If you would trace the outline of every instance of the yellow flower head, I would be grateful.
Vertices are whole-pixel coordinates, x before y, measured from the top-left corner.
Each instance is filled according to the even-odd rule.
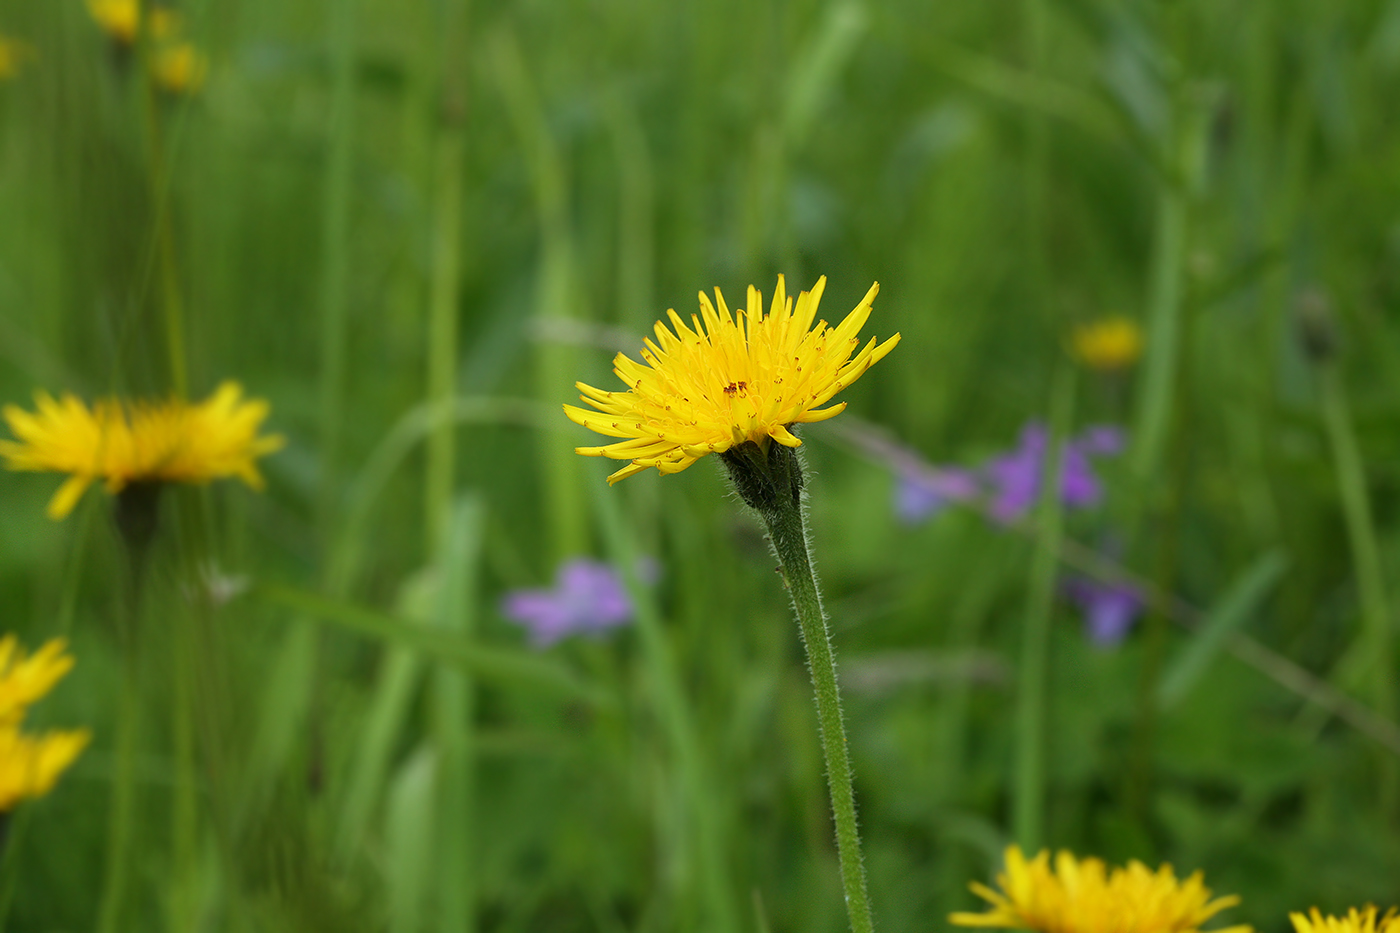
[[[1006,871],[997,877],[1000,892],[974,882],[970,888],[993,906],[985,913],[953,913],[949,921],[960,926],[1022,929],[1043,933],[1198,933],[1200,926],[1221,911],[1238,903],[1236,895],[1211,900],[1211,891],[1204,886],[1200,871],[1179,882],[1169,864],[1153,872],[1137,860],[1109,871],[1102,860],[1091,858],[1077,860],[1067,851],[1058,852],[1052,869],[1048,850],[1027,861],[1017,845],[1005,850]],[[1218,933],[1249,933],[1249,926],[1233,926]]]
[[[1345,917],[1339,918],[1331,916],[1323,917],[1315,906],[1307,916],[1296,912],[1289,914],[1296,933],[1400,933],[1400,918],[1396,908],[1392,908],[1382,917],[1378,918],[1378,909],[1374,906],[1369,906],[1360,911],[1353,907]]]
[[[86,0],[88,11],[95,23],[114,41],[127,46],[134,44],[143,25],[141,4],[136,0]],[[145,11],[145,25],[148,35],[155,40],[164,40],[173,38],[181,31],[182,21],[178,13],[166,7],[147,4]]]
[[[188,42],[178,42],[158,48],[154,53],[151,62],[151,74],[157,86],[171,94],[193,94],[202,87],[208,72],[208,60],[204,53]]]
[[[91,736],[87,730],[50,732],[38,737],[22,733],[16,725],[0,726],[0,813],[7,812],[23,799],[39,797],[49,792],[59,777],[72,763],[90,740]]]
[[[41,796],[49,791],[61,773],[69,766],[90,740],[87,730],[48,733],[38,737],[20,732],[20,726],[29,705],[48,693],[56,682],[70,670],[74,661],[65,652],[65,642],[56,638],[27,659],[13,634],[0,638],[0,814],[7,812],[23,799]]]
[[[1076,327],[1072,337],[1072,348],[1075,357],[1086,366],[1101,371],[1116,371],[1133,365],[1141,355],[1143,347],[1142,331],[1136,322],[1124,316],[1111,316]]]
[[[33,49],[25,43],[7,36],[0,34],[0,80],[8,80],[17,76],[25,62],[34,56]]]
[[[36,653],[26,658],[14,635],[10,634],[0,638],[0,727],[18,724],[27,708],[50,691],[58,680],[68,673],[74,663],[71,655],[66,654],[66,643],[61,639],[50,640]]]
[[[100,28],[113,39],[124,44],[132,44],[136,40],[140,24],[140,5],[138,0],[87,0],[87,7],[90,15]]]
[[[130,402],[112,398],[97,400],[90,409],[71,393],[56,400],[44,392],[36,393],[37,412],[32,413],[9,404],[2,413],[17,441],[0,441],[0,452],[10,470],[62,472],[72,474],[49,503],[48,514],[58,520],[69,514],[88,486],[99,478],[114,495],[131,483],[202,482],[235,475],[256,490],[264,485],[255,460],[282,447],[281,436],[257,436],[270,408],[264,400],[243,400],[240,385],[226,381],[206,400],[197,404],[175,399],[162,402]]]
[[[674,332],[659,321],[655,326],[656,343],[648,338],[640,354],[646,366],[618,353],[613,370],[628,387],[626,392],[605,391],[577,382],[583,400],[597,411],[564,405],[566,416],[598,433],[626,440],[604,446],[575,448],[578,454],[631,461],[607,478],[611,484],[654,466],[662,474],[681,472],[705,454],[722,452],[751,440],[766,449],[770,439],[792,448],[802,443],[789,429],[795,424],[827,420],[844,410],[845,402],[821,409],[836,393],[851,384],[899,343],[899,333],[879,345],[874,337],[862,349],[857,335],[870,313],[878,282],[841,324],[831,329],[824,319],[812,325],[827,280],[822,276],[810,292],[801,292],[794,306],[780,275],[768,315],[763,314],[761,294],[750,285],[745,308],[732,317],[718,288],[715,307],[703,292],[699,296],[701,316],[692,315],[692,330],[673,309],[667,312]]]

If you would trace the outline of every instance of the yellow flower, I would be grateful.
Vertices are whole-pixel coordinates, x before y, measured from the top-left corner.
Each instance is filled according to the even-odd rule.
[[[134,44],[142,26],[142,8],[138,0],[86,0],[88,11],[93,20],[113,40],[124,45]],[[154,6],[147,4],[145,11],[148,34],[155,40],[173,39],[181,31],[182,21],[178,12],[162,6]]]
[[[74,660],[65,651],[63,640],[53,639],[27,660],[14,635],[0,637],[0,815],[10,810],[22,799],[41,796],[49,791],[61,773],[69,766],[90,740],[87,730],[51,732],[39,737],[28,735],[19,730],[28,706],[49,692],[55,683],[71,669]]]
[[[18,75],[21,68],[25,62],[33,56],[33,51],[27,44],[7,36],[0,34],[0,80],[8,80]]]
[[[203,85],[208,69],[208,58],[190,42],[179,42],[161,47],[154,52],[151,64],[151,73],[158,87],[173,94],[194,93]]]
[[[206,400],[197,404],[175,399],[162,402],[128,402],[113,398],[97,400],[90,409],[72,394],[65,394],[57,401],[45,392],[36,393],[37,412],[31,413],[9,404],[2,413],[17,441],[0,441],[0,452],[10,470],[59,472],[72,474],[50,501],[47,514],[58,520],[69,514],[89,485],[100,478],[113,495],[132,483],[203,482],[235,475],[256,490],[264,485],[255,460],[282,447],[281,436],[257,436],[270,408],[264,400],[242,400],[242,389],[236,382],[225,382]]]
[[[1394,907],[1378,920],[1376,906],[1368,906],[1362,912],[1352,907],[1346,917],[1340,918],[1331,916],[1323,917],[1315,906],[1308,915],[1295,912],[1289,914],[1296,933],[1400,933],[1400,917]]]
[[[1200,926],[1219,912],[1238,903],[1236,895],[1211,900],[1211,891],[1204,886],[1200,871],[1179,882],[1169,864],[1153,872],[1140,862],[1130,861],[1126,868],[1107,869],[1103,861],[1096,858],[1075,859],[1067,850],[1058,853],[1052,870],[1048,850],[1027,861],[1018,846],[1012,845],[1005,852],[1006,871],[997,877],[1000,893],[975,882],[970,888],[993,906],[987,913],[953,913],[949,921],[958,926],[1009,928],[1046,933],[1197,933]],[[1218,933],[1249,933],[1249,926],[1233,926]]]
[[[16,725],[0,726],[0,813],[9,812],[21,799],[38,797],[48,793],[58,778],[72,763],[90,740],[91,736],[87,730],[50,732],[40,737],[23,734]]]
[[[48,693],[58,681],[71,669],[73,662],[72,656],[65,653],[66,643],[61,639],[52,639],[36,653],[26,658],[14,634],[9,634],[0,639],[0,727],[15,725],[21,720],[27,707]]]
[[[746,307],[733,319],[718,288],[715,293],[717,309],[703,292],[699,296],[701,316],[692,315],[693,331],[674,310],[667,311],[674,333],[661,322],[655,324],[656,343],[646,338],[642,365],[620,353],[614,360],[614,372],[629,388],[624,392],[605,391],[577,382],[583,400],[598,411],[564,405],[566,416],[598,433],[627,440],[603,446],[575,448],[578,454],[631,461],[607,478],[611,484],[654,466],[662,474],[681,472],[705,454],[724,452],[749,440],[766,449],[770,439],[792,448],[802,443],[789,429],[795,424],[827,420],[845,409],[845,402],[821,409],[836,393],[851,384],[899,343],[899,333],[879,345],[874,337],[861,349],[857,334],[868,318],[879,284],[873,285],[858,306],[834,329],[824,319],[812,325],[827,280],[822,276],[811,291],[799,294],[795,309],[780,275],[769,313],[764,316],[760,292],[749,286]]]
[[[1091,368],[1103,371],[1113,371],[1125,368],[1135,363],[1141,355],[1143,347],[1142,331],[1136,322],[1124,316],[1111,316],[1077,327],[1072,338],[1072,347],[1075,357]]]
[[[90,15],[100,28],[113,39],[124,44],[131,44],[135,41],[140,25],[140,3],[136,0],[87,0],[87,7]]]

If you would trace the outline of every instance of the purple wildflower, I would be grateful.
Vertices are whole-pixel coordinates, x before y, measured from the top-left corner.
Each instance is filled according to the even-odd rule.
[[[1040,479],[1044,467],[1049,434],[1041,422],[1031,422],[1024,426],[1017,449],[990,462],[984,470],[994,490],[989,512],[994,519],[1004,524],[1014,523],[1030,511],[1038,498]],[[1122,448],[1122,432],[1113,426],[1095,426],[1065,444],[1060,491],[1064,505],[1071,508],[1094,506],[1102,498],[1102,485],[1092,466],[1091,457],[1115,454]]]
[[[633,607],[618,573],[608,564],[583,558],[566,561],[559,569],[554,588],[518,590],[508,593],[502,602],[502,612],[508,618],[526,628],[535,647],[545,648],[572,634],[599,634],[629,623],[633,616]],[[652,576],[644,568],[640,568],[643,576]]]
[[[894,496],[894,510],[900,521],[906,524],[916,524],[933,516],[949,502],[967,501],[978,496],[979,488],[975,475],[969,471],[954,467],[931,467],[920,463],[912,465],[902,465],[898,472]]]
[[[1121,428],[1113,425],[1096,425],[1086,428],[1075,442],[1080,450],[1086,454],[1112,456],[1121,453],[1124,445],[1124,433]]]
[[[1125,583],[1106,583],[1081,576],[1066,583],[1066,593],[1084,612],[1086,632],[1091,641],[1102,647],[1111,647],[1120,643],[1135,623],[1144,608],[1144,601],[1137,588]]]
[[[847,421],[842,428],[842,433],[873,457],[889,466],[895,477],[893,507],[896,517],[905,524],[916,524],[930,518],[950,502],[968,501],[978,497],[981,492],[978,477],[974,472],[959,467],[931,465],[919,454],[894,440],[880,429]]]

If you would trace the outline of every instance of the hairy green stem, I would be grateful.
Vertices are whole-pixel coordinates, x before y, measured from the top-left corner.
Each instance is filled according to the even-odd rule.
[[[766,452],[750,441],[722,456],[742,499],[758,511],[767,528],[772,546],[780,564],[800,627],[817,702],[820,732],[836,829],[838,854],[848,916],[853,933],[871,933],[873,923],[860,844],[849,757],[833,650],[815,571],[812,565],[802,496],[803,478],[801,463],[793,450],[772,442]]]

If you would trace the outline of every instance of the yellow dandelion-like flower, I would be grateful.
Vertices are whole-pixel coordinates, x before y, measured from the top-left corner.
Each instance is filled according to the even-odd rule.
[[[67,769],[90,740],[90,733],[85,730],[50,732],[38,737],[22,733],[20,726],[29,705],[48,693],[56,682],[71,669],[74,660],[65,653],[65,642],[56,638],[27,659],[14,634],[0,638],[0,814],[8,812],[22,799],[41,796],[49,791],[63,771]]]
[[[134,44],[142,26],[142,9],[138,0],[86,0],[87,9],[94,22],[113,40],[124,45]],[[160,40],[174,37],[181,29],[182,21],[178,13],[166,7],[148,5],[145,11],[145,22],[148,33],[154,39]]]
[[[44,392],[36,393],[37,412],[32,413],[9,404],[2,413],[17,441],[0,441],[0,452],[10,470],[62,472],[71,475],[49,503],[48,514],[56,520],[68,515],[91,483],[101,479],[110,493],[119,493],[130,484],[179,482],[200,483],[235,475],[254,489],[262,489],[263,481],[255,460],[282,447],[282,437],[257,435],[270,410],[265,400],[243,400],[241,385],[226,381],[206,400],[197,404],[175,399],[162,402],[126,401],[113,398],[97,400],[90,409],[71,393],[56,400]]]
[[[654,466],[661,474],[679,473],[700,458],[751,441],[766,449],[770,439],[791,448],[802,443],[790,430],[794,424],[827,420],[843,411],[846,403],[820,408],[898,345],[899,333],[880,344],[874,337],[861,349],[858,333],[869,316],[879,283],[872,286],[858,306],[834,329],[823,319],[812,325],[827,280],[822,276],[810,292],[801,292],[793,305],[780,275],[770,309],[765,316],[760,293],[750,285],[745,308],[732,317],[718,288],[714,305],[703,292],[699,296],[701,315],[692,315],[692,330],[673,309],[667,312],[674,332],[659,321],[655,326],[656,342],[648,338],[640,354],[646,366],[618,353],[613,370],[628,387],[626,392],[605,391],[577,382],[583,400],[597,411],[564,405],[566,416],[598,433],[626,440],[604,446],[575,448],[578,454],[631,461],[607,478],[611,484]]]
[[[124,44],[133,44],[140,28],[140,5],[138,0],[87,0],[86,4],[89,14],[99,27],[113,39]]]
[[[66,653],[66,642],[61,639],[52,639],[33,655],[26,657],[13,633],[0,638],[0,727],[17,724],[28,707],[48,693],[53,687],[73,666],[73,658]]]
[[[1323,916],[1315,906],[1308,915],[1296,912],[1289,914],[1296,933],[1400,933],[1400,914],[1394,906],[1378,919],[1378,909],[1374,906],[1369,906],[1360,911],[1353,907],[1345,917]]]
[[[14,725],[0,726],[0,813],[7,812],[23,799],[40,797],[50,791],[59,777],[73,762],[89,742],[92,735],[86,730],[57,731],[38,736],[26,735]]]
[[[17,76],[26,61],[33,57],[34,51],[30,46],[19,40],[0,34],[0,80],[8,80]]]
[[[1079,326],[1074,331],[1071,343],[1074,356],[1087,367],[1102,371],[1116,371],[1133,365],[1141,356],[1144,341],[1141,329],[1135,321],[1124,316],[1111,316]]]
[[[193,94],[201,88],[207,76],[208,60],[204,53],[188,42],[178,42],[158,48],[154,53],[151,62],[151,75],[159,88],[173,94]]]
[[[949,920],[955,925],[1029,930],[1038,933],[1198,933],[1200,926],[1219,912],[1240,902],[1236,895],[1212,899],[1199,871],[1179,881],[1170,866],[1163,864],[1155,873],[1136,860],[1110,870],[1097,858],[1076,859],[1067,851],[1058,852],[1052,869],[1048,849],[1029,861],[1014,844],[1005,851],[1005,872],[998,875],[999,892],[975,882],[970,888],[993,906],[985,913],[953,913]],[[1232,926],[1217,933],[1249,933],[1249,926]]]

